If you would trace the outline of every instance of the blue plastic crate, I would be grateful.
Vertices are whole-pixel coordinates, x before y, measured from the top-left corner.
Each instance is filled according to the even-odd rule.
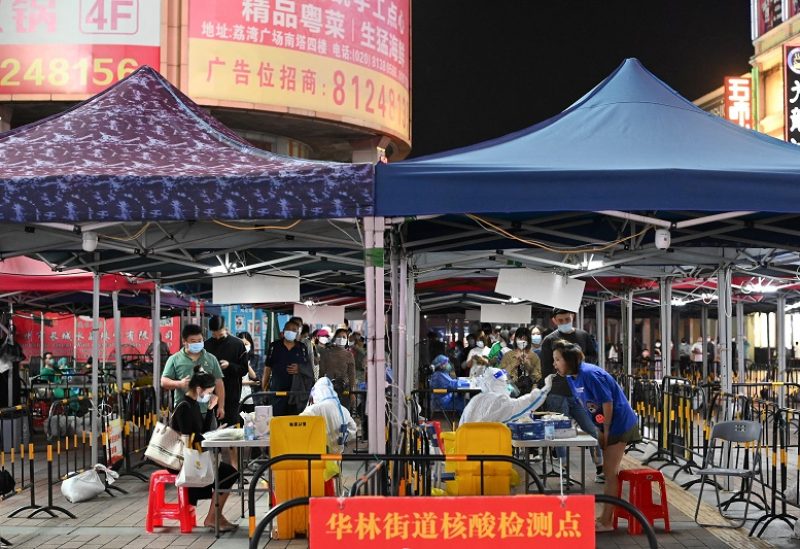
[[[507,424],[511,431],[512,439],[517,440],[540,440],[544,439],[544,421],[539,420],[535,420],[532,422],[521,423],[513,422]]]

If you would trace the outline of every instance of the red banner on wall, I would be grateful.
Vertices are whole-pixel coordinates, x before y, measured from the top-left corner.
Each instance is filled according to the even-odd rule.
[[[315,549],[339,548],[345,546],[350,549],[379,547],[384,548],[410,548],[417,549],[449,547],[454,543],[468,543],[470,549],[495,548],[500,544],[504,548],[531,547],[533,543],[545,543],[558,548],[595,548],[594,501],[593,496],[571,496],[567,497],[532,495],[508,497],[441,497],[433,498],[407,497],[385,498],[378,497],[334,498],[312,498],[310,504],[310,541]]]
[[[71,357],[75,351],[77,361],[85,361],[92,353],[92,319],[85,317],[77,317],[55,314],[44,314],[44,351],[53,353],[57,357],[66,356]],[[150,319],[138,317],[122,317],[121,322],[121,354],[144,354],[152,341],[152,323]],[[27,314],[15,315],[14,320],[16,341],[21,345],[26,357],[39,356],[41,349],[41,316]],[[102,319],[100,323],[100,352],[106,362],[115,359],[115,337],[113,319]],[[176,352],[180,344],[180,317],[162,318],[160,331],[162,341],[166,342],[172,352]]]

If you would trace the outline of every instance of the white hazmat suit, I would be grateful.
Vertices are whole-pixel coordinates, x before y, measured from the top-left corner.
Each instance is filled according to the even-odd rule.
[[[508,389],[508,377],[505,371],[496,368],[488,367],[477,380],[478,386],[482,392],[470,398],[462,414],[460,424],[479,422],[499,422],[504,423],[517,420],[540,407],[544,402],[551,388],[553,375],[548,376],[542,389],[534,388],[530,393],[518,398],[511,398]]]
[[[327,440],[329,451],[341,453],[347,441],[355,439],[357,429],[355,422],[347,409],[340,402],[330,379],[322,376],[314,385],[310,393],[313,403],[307,406],[300,416],[320,416],[324,418],[326,425]]]

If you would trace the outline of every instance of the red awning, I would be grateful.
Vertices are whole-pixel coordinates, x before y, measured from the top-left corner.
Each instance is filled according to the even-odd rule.
[[[43,262],[26,257],[15,257],[0,261],[0,292],[23,292],[40,293],[78,291],[93,291],[93,273],[76,269],[60,272],[53,272],[48,265]],[[122,275],[105,274],[101,276],[100,287],[101,292],[121,291],[125,290],[133,292],[152,292],[155,286],[153,282],[140,279],[129,278]]]

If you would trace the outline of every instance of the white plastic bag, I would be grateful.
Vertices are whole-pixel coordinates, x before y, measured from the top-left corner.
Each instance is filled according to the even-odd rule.
[[[61,485],[61,490],[62,494],[69,502],[74,503],[90,500],[105,491],[106,486],[100,477],[97,471],[103,471],[106,476],[107,482],[110,486],[118,478],[118,474],[114,471],[109,469],[103,465],[97,464],[91,469],[70,477],[63,481]]]
[[[214,483],[214,470],[210,454],[209,452],[200,452],[191,448],[184,448],[183,453],[183,465],[175,483],[179,487],[204,487]]]

